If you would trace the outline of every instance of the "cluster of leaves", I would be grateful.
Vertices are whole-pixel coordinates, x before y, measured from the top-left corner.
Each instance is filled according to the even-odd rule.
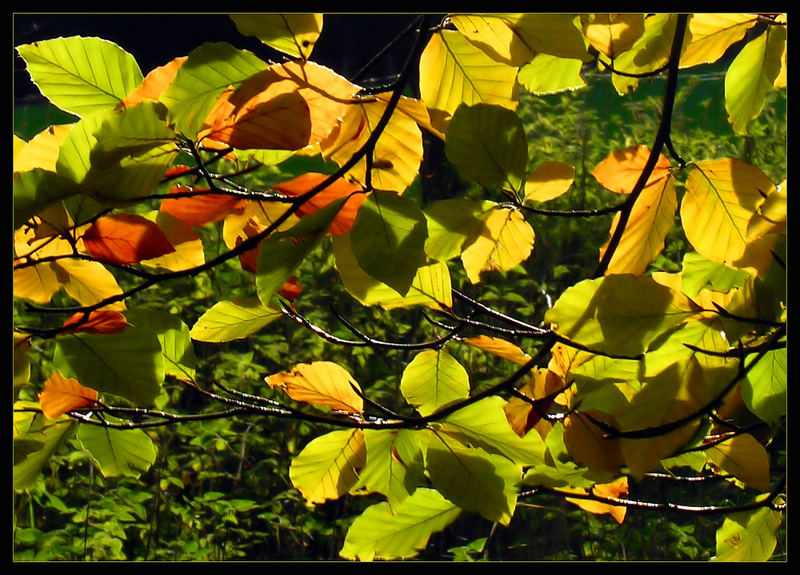
[[[728,515],[717,533],[717,559],[768,559],[782,518],[784,478],[772,470],[768,448],[782,434],[786,408],[785,179],[777,185],[758,166],[734,157],[690,158],[671,132],[679,71],[719,61],[734,46],[738,51],[725,72],[725,108],[733,131],[746,135],[770,91],[785,87],[786,27],[783,15],[450,14],[439,24],[420,16],[406,67],[390,86],[361,86],[310,59],[324,20],[320,14],[231,16],[239,29],[286,57],[273,63],[226,43],[209,43],[143,76],[133,56],[98,38],[62,38],[16,47],[43,96],[77,118],[14,145],[14,295],[40,323],[15,327],[14,486],[31,491],[53,455],[69,445],[88,452],[104,477],[138,477],[156,464],[158,427],[249,418],[302,421],[334,428],[306,443],[291,463],[289,478],[306,503],[315,505],[353,495],[380,495],[350,523],[340,556],[358,560],[412,558],[438,533],[467,513],[506,526],[527,501],[555,495],[591,514],[609,514],[622,525],[629,507]],[[636,92],[641,79],[666,73],[667,81],[651,141],[611,150],[590,174],[613,202],[600,207],[574,207],[576,167],[559,159],[533,159],[519,107],[520,91],[536,96],[580,89],[592,61],[622,97]],[[552,308],[515,316],[514,297],[491,283],[536,258],[534,219],[599,217],[614,214],[606,238],[582,238],[599,252],[595,269],[552,295]],[[316,355],[261,376],[258,385],[234,385],[202,362],[201,347],[245,343],[287,321],[352,354],[352,366]],[[628,498],[636,483],[655,473],[687,471],[700,480],[723,479],[737,487],[743,504],[697,508]],[[231,290],[219,290],[208,308],[138,305],[146,289],[237,266],[246,280]],[[472,186],[462,196],[422,201],[418,191],[427,138],[438,142],[459,178]],[[334,307],[335,328],[322,327],[320,305],[345,296],[357,307],[401,316],[395,339],[372,337]],[[321,158],[325,166],[256,188],[247,184],[251,171],[280,175],[273,167],[296,158]],[[690,247],[670,272],[656,266],[676,232]],[[51,357],[33,371],[25,352],[38,341],[53,342]],[[308,294],[296,277],[331,273],[332,288]],[[202,399],[203,408],[183,408],[167,382]],[[464,350],[484,355],[490,370],[475,371]],[[407,82],[418,71],[418,87]]]

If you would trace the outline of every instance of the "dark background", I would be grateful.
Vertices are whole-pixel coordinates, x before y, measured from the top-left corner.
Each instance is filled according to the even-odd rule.
[[[98,37],[114,42],[135,57],[144,75],[152,69],[166,63],[175,57],[187,55],[204,42],[226,41],[238,48],[249,50],[263,59],[279,59],[280,55],[253,37],[244,36],[238,32],[232,20],[224,13],[188,13],[68,14],[14,13],[13,18],[14,46],[41,40],[77,35]],[[413,22],[418,14],[373,14],[325,13],[322,33],[311,56],[313,61],[331,68],[345,77],[349,77],[363,66],[381,49]],[[397,74],[401,69],[413,41],[413,36],[405,39],[373,68],[368,76],[377,79]],[[15,103],[34,103],[39,99],[21,58],[15,54],[13,83]]]

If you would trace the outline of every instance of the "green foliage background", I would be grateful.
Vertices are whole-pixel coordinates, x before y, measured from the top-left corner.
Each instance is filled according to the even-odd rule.
[[[368,498],[347,498],[308,508],[288,478],[289,463],[309,440],[327,430],[299,421],[250,418],[182,424],[148,431],[158,446],[157,462],[141,479],[104,478],[78,449],[54,456],[33,490],[13,496],[13,559],[19,560],[336,560],[350,521],[373,501]],[[510,527],[493,526],[477,516],[463,515],[455,524],[433,538],[418,560],[707,560],[722,518],[672,516],[631,509],[620,527],[607,515],[591,515],[562,500],[539,498],[536,505],[520,504]],[[611,150],[649,143],[656,130],[662,89],[658,80],[643,84],[634,96],[620,99],[606,80],[592,77],[584,90],[544,97],[523,96],[519,111],[528,137],[531,165],[554,159],[576,166],[574,190],[547,207],[592,210],[615,202],[589,173]],[[283,321],[247,340],[196,347],[202,377],[212,378],[240,391],[263,393],[263,377],[300,361],[329,360],[346,364],[371,395],[391,407],[392,392],[408,358],[401,351],[377,352],[369,347],[346,349],[326,345],[307,330]],[[735,136],[724,116],[721,75],[724,65],[682,75],[672,132],[676,149],[689,158],[737,157],[756,164],[776,182],[786,174],[786,101],[784,92],[771,92],[763,114],[751,125],[752,137]],[[597,218],[534,217],[536,256],[498,281],[481,285],[481,300],[530,321],[540,321],[550,298],[588,274],[596,264],[598,246],[586,238],[606,238],[611,215]],[[417,341],[428,323],[415,321],[417,310],[386,311],[362,307],[342,295],[329,251],[317,250],[313,262],[298,271],[309,319],[346,338],[348,334],[330,312],[328,304],[378,339]],[[143,293],[137,308],[168,308],[178,313],[189,326],[220,297],[242,295],[253,283],[234,261],[196,277],[182,279]],[[26,138],[54,121],[52,108],[15,110],[15,132]],[[468,371],[486,382],[504,377],[485,355],[455,348]],[[266,173],[253,174],[253,187],[263,186],[309,171],[308,160],[291,160]],[[671,501],[683,493],[678,483],[656,486],[646,481],[631,487],[632,498]],[[679,269],[686,243],[677,231],[654,266],[669,271]],[[204,401],[182,386],[165,386],[166,393],[186,411],[203,411]],[[727,482],[714,482],[683,503],[697,505],[729,497]],[[47,350],[32,350],[32,380],[50,372]],[[437,173],[453,190],[465,187],[444,164]],[[781,527],[774,560],[786,555],[785,527]],[[203,245],[224,248],[221,237],[207,237]],[[454,275],[454,284],[470,292],[464,279]],[[407,193],[422,194],[418,183]],[[451,194],[445,185],[436,194]]]

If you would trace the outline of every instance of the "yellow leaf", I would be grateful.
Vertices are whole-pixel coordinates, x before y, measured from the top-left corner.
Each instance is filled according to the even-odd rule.
[[[140,261],[143,265],[175,271],[180,271],[202,265],[205,261],[204,249],[200,237],[185,223],[163,212],[153,212],[148,217],[156,223],[174,248],[174,251],[156,258]]]
[[[612,60],[631,47],[634,42],[644,33],[644,14],[583,14],[581,18],[582,28],[587,39],[594,48]]]
[[[612,192],[623,194],[630,194],[633,190],[642,173],[650,154],[650,149],[646,146],[634,146],[620,150],[614,151],[596,166],[592,173],[599,183]],[[671,164],[664,155],[660,154],[655,166],[648,179],[646,185],[649,186],[670,175]]]
[[[573,166],[558,161],[540,163],[527,177],[524,190],[525,194],[524,201],[544,202],[557,198],[568,191],[574,180],[575,170]]]
[[[615,505],[587,499],[569,498],[568,496],[567,500],[588,512],[595,514],[610,514],[621,525],[626,514],[627,507],[623,505]],[[628,484],[627,477],[622,477],[611,483],[594,485],[591,490],[593,494],[603,498],[621,499],[628,494]],[[585,493],[585,490],[578,489],[574,491]]]
[[[366,462],[366,447],[363,429],[333,431],[312,440],[291,463],[289,475],[293,485],[300,491],[307,502],[311,504],[323,503],[330,499],[336,499],[347,493],[358,482],[358,471],[363,468]]]
[[[669,176],[645,187],[633,206],[622,236],[605,273],[610,274],[629,273],[635,275],[641,275],[664,248],[666,238],[674,223],[674,217],[677,210],[677,196],[673,177]],[[620,219],[620,213],[616,213],[611,226],[611,235],[615,231]],[[608,241],[600,250],[600,260],[608,248]]]
[[[438,131],[445,132],[450,119],[460,104],[473,105],[479,103],[492,104],[515,110],[518,103],[518,86],[516,80],[517,68],[499,63],[471,43],[460,32],[452,30],[439,30],[432,36],[424,51],[420,60],[420,94],[429,111],[431,122]]]
[[[488,55],[499,62],[518,67],[528,62],[535,55],[532,50],[514,30],[508,21],[502,15],[492,14],[450,14],[449,19],[462,34]]]
[[[740,434],[709,448],[705,451],[706,455],[717,467],[741,480],[748,485],[763,492],[769,489],[770,472],[769,467],[769,456],[763,445],[750,434]]]
[[[98,398],[98,394],[96,390],[81,385],[77,379],[65,378],[58,372],[54,372],[44,383],[43,391],[39,395],[39,402],[43,412],[49,419],[55,419],[68,412],[82,407],[94,405]]]
[[[681,221],[687,238],[697,252],[710,260],[736,268],[753,268],[760,274],[764,274],[773,258],[771,252],[776,240],[776,234],[763,232],[774,229],[773,224],[760,213],[768,198],[777,191],[770,179],[757,167],[736,159],[720,159],[696,162],[686,182],[686,193],[682,200],[680,210]]]
[[[715,13],[693,13],[689,18],[687,34],[680,59],[680,68],[687,68],[696,65],[715,62],[721,58],[730,46],[743,38],[748,30],[756,24],[758,19],[757,14]]]
[[[349,413],[361,413],[363,409],[363,400],[359,394],[361,389],[358,384],[348,372],[336,363],[323,361],[299,364],[290,370],[269,376],[265,380],[270,387],[281,389],[294,400],[308,403],[319,406],[324,406]]]
[[[113,274],[99,262],[71,259],[65,259],[50,264],[57,270],[66,274],[63,283],[66,292],[82,306],[93,305],[110,297],[120,295],[122,291]],[[126,310],[125,301],[119,301],[103,307],[102,309],[118,311]]]
[[[567,417],[564,423],[563,441],[568,453],[578,462],[593,470],[616,472],[623,466],[625,462],[620,450],[619,439],[607,439],[604,432],[581,413],[577,413]],[[591,413],[595,418],[602,419],[602,414]]]
[[[484,222],[484,229],[477,239],[464,249],[461,255],[461,259],[469,279],[473,283],[480,283],[481,273],[489,271],[508,271],[525,261],[530,255],[533,249],[535,236],[533,228],[527,222],[518,210],[510,208],[500,208],[492,211]]]
[[[49,171],[55,171],[61,144],[72,125],[51,126],[34,136],[30,141],[23,145],[19,152],[14,157],[13,168],[14,172],[22,172],[31,170],[35,168],[39,168]]]
[[[376,144],[372,156],[372,165],[371,180],[373,188],[403,193],[416,177],[422,160],[423,150],[422,134],[416,119],[404,111],[416,101],[404,97],[393,113]],[[348,106],[340,125],[320,147],[323,155],[343,166],[368,140],[386,110],[391,93],[387,92]],[[365,156],[352,168],[346,174],[361,184],[366,184],[367,158]]]
[[[239,31],[243,34],[257,37],[264,43],[277,50],[293,57],[298,57],[304,60],[308,59],[322,30],[323,24],[323,15],[315,13],[285,14],[236,14],[231,16]]]
[[[531,359],[529,355],[513,343],[507,341],[500,338],[481,335],[476,337],[463,339],[465,343],[502,358],[507,359],[515,363],[522,365],[526,363]]]

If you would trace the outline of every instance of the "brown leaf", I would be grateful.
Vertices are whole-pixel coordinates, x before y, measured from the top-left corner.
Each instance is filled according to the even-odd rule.
[[[168,198],[162,201],[159,211],[166,213],[190,226],[195,227],[222,220],[230,213],[243,210],[245,205],[245,200],[226,194],[209,193],[175,198]],[[171,189],[169,193],[174,194],[190,191],[180,184]],[[203,191],[196,188],[193,191]]]
[[[131,214],[117,214],[98,219],[86,231],[82,238],[89,254],[101,261],[123,265],[133,264],[143,260],[155,258],[176,251],[160,228],[153,222],[139,215]]]
[[[97,310],[89,313],[88,318],[84,321],[84,315],[81,311],[73,315],[64,322],[63,327],[68,328],[64,333],[84,332],[89,333],[106,334],[119,333],[131,326],[122,314],[116,311],[108,310]]]
[[[309,215],[325,207],[335,200],[349,196],[333,221],[330,228],[331,235],[338,235],[345,234],[351,229],[359,208],[363,203],[366,197],[361,187],[344,179],[340,178],[300,206],[297,212],[298,216]],[[297,197],[311,190],[326,179],[327,175],[319,173],[306,173],[292,180],[277,185],[273,188],[287,195]]]

